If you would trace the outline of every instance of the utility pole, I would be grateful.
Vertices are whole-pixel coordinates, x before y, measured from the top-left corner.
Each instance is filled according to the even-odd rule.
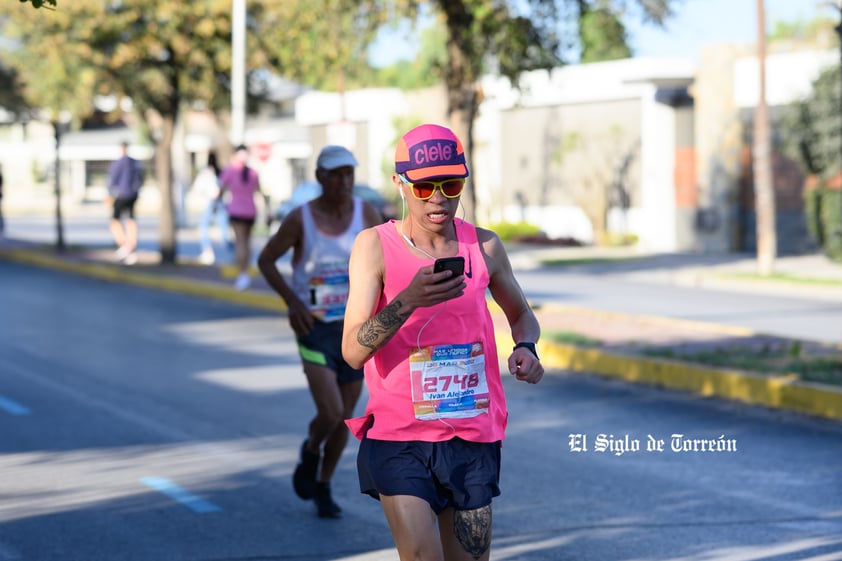
[[[61,174],[60,149],[63,124],[62,123],[60,117],[56,117],[53,123],[55,148],[54,171],[55,220],[56,234],[56,249],[60,252],[64,252],[66,248],[64,236],[64,232],[61,202]]]
[[[244,143],[245,134],[246,98],[246,55],[245,51],[246,39],[246,0],[233,0],[232,9],[232,54],[231,87],[231,123],[230,140],[234,146]]]
[[[773,273],[777,250],[776,223],[776,211],[771,151],[770,125],[766,97],[766,54],[765,11],[764,0],[757,0],[757,19],[758,25],[757,54],[759,73],[759,87],[758,100],[754,115],[753,156],[757,249],[758,274],[767,276]]]

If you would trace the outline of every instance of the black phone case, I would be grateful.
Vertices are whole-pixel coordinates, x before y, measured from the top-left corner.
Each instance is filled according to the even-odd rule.
[[[449,270],[453,272],[453,275],[444,280],[448,280],[464,274],[465,262],[464,258],[460,256],[455,257],[438,258],[434,263],[434,274],[445,270]],[[438,281],[443,282],[445,281]]]

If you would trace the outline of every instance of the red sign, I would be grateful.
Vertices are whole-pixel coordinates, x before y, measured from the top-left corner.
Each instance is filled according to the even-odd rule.
[[[269,143],[259,143],[254,146],[254,152],[257,157],[260,161],[265,163],[272,155],[272,145]]]

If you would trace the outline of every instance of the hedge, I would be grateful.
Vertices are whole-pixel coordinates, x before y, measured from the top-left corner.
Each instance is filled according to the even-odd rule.
[[[826,255],[832,260],[842,262],[842,190],[834,189],[828,189],[823,187],[807,191],[805,195],[805,210],[807,217],[807,225],[810,233],[823,249]]]
[[[822,246],[829,257],[834,260],[842,262],[842,190],[836,190],[824,189],[821,201],[820,216],[821,214],[821,226],[823,234],[823,241]]]

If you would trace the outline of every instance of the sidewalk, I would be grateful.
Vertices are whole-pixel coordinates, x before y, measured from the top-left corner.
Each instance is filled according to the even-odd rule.
[[[790,348],[796,342],[728,326],[656,317],[632,315],[552,304],[535,309],[544,334],[539,344],[539,354],[548,370],[573,370],[743,402],[766,407],[786,409],[814,416],[842,420],[842,387],[800,381],[794,374],[772,375],[717,368],[643,355],[642,349],[656,347],[683,352],[737,345],[741,346]],[[160,265],[158,252],[140,251],[138,263],[130,267],[117,263],[110,247],[81,247],[59,253],[53,248],[24,240],[4,239],[0,241],[0,260],[30,264],[111,281],[223,300],[242,305],[283,312],[285,308],[281,299],[272,292],[260,275],[255,273],[252,286],[247,291],[239,292],[231,287],[236,273],[230,265],[203,266],[191,259],[176,265]],[[808,290],[811,297],[842,301],[842,285],[808,286],[777,281],[760,282],[738,276],[754,272],[752,260],[735,258],[726,263],[699,265],[699,257],[686,258],[686,266],[681,266],[682,256],[671,256],[670,267],[653,267],[636,274],[669,276],[661,281],[694,286],[726,285],[733,290],[785,292]],[[509,250],[515,269],[529,268],[563,258],[603,263],[607,259],[617,259],[611,267],[622,267],[640,256],[623,249],[563,248],[532,246],[511,246]],[[779,259],[778,271],[842,282],[842,266],[827,262],[820,255]],[[504,317],[492,307],[501,356],[508,356],[512,343]],[[797,343],[804,352],[816,353],[840,351],[821,344],[801,341]],[[599,344],[569,343],[554,339],[564,332],[595,340]],[[657,264],[660,256],[643,256]]]

